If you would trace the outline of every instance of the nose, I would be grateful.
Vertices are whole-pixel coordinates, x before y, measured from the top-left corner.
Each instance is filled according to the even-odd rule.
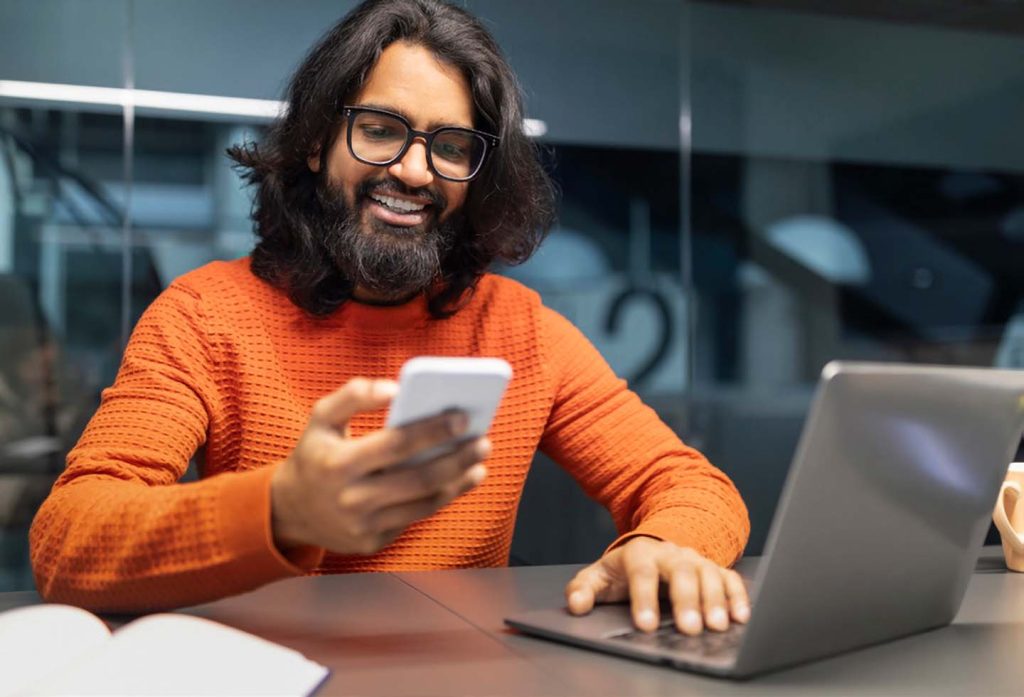
[[[410,146],[403,158],[391,165],[388,170],[391,175],[400,180],[412,189],[426,186],[433,182],[434,176],[428,166],[426,146],[425,142],[417,138]]]

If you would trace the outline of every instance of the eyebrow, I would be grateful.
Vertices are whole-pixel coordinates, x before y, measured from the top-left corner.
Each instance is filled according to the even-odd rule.
[[[390,112],[401,116],[411,123],[415,120],[405,111],[392,105],[368,102],[363,103],[353,104],[354,107],[359,107],[377,109]],[[474,126],[453,122],[434,121],[428,124],[426,131],[431,132],[440,128],[452,127],[457,128],[465,128],[472,129]]]

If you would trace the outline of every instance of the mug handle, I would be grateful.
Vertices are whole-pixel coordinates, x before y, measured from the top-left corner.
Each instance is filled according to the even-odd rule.
[[[1024,535],[1013,528],[1007,516],[1006,509],[1006,499],[1011,497],[1014,499],[1013,504],[1019,504],[1022,494],[1022,488],[1019,482],[1007,481],[1002,484],[993,516],[994,521],[1004,541],[1018,554],[1024,553]]]

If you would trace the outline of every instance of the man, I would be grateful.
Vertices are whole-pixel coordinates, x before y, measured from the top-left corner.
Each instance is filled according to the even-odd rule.
[[[466,12],[435,0],[372,0],[357,7],[312,50],[289,86],[289,111],[260,143],[230,151],[258,190],[254,215],[259,241],[250,259],[213,263],[177,279],[149,308],[133,334],[119,374],[34,522],[31,539],[36,583],[44,597],[106,610],[137,610],[199,603],[296,574],[506,564],[519,496],[534,450],[543,447],[609,508],[622,534],[599,561],[582,571],[567,587],[568,608],[579,615],[601,601],[631,599],[636,626],[649,631],[657,627],[659,585],[667,588],[679,628],[692,634],[745,621],[750,610],[742,582],[727,566],[740,556],[749,531],[746,510],[730,480],[681,442],[618,380],[583,336],[525,287],[485,273],[493,260],[522,261],[536,248],[553,219],[553,190],[522,130],[522,108],[516,80],[487,31]],[[500,356],[511,362],[515,374],[490,434],[419,467],[394,468],[411,454],[457,436],[467,425],[460,414],[437,417],[403,429],[383,429],[383,411],[397,391],[390,379],[406,359],[422,354]],[[199,446],[206,450],[201,482],[177,483]]]

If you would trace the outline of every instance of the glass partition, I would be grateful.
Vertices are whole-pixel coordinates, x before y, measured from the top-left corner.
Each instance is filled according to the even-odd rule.
[[[1024,258],[1024,152],[1018,128],[1024,113],[1024,37],[1011,29],[1021,26],[1022,11],[1007,7],[969,13],[964,2],[909,18],[885,3],[763,2],[757,7],[727,3],[691,3],[690,51],[693,68],[692,249],[700,308],[696,330],[697,381],[693,388],[699,437],[711,457],[735,478],[752,509],[752,552],[760,550],[819,371],[829,359],[858,359],[1024,368],[1024,283],[1015,260]]]
[[[140,289],[149,282],[145,254],[126,244],[125,214],[128,162],[125,115],[119,105],[69,102],[66,85],[87,85],[102,90],[122,87],[127,22],[126,3],[121,0],[82,3],[71,0],[42,0],[31,3],[4,1],[0,3],[0,85],[0,370],[0,591],[32,588],[26,534],[33,515],[63,466],[65,456],[98,403],[100,390],[111,381],[118,363],[126,319],[125,280]]]

